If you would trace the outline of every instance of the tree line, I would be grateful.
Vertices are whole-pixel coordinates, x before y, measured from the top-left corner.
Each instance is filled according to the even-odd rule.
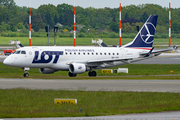
[[[76,27],[78,31],[83,33],[90,32],[92,33],[108,31],[109,32],[114,32],[119,33],[119,8],[107,8],[109,7],[98,9],[92,7],[84,8],[76,5],[76,22],[77,26]],[[137,33],[136,26],[142,26],[147,19],[150,15],[158,15],[157,33],[168,33],[169,17],[169,9],[155,4],[143,4],[135,6],[136,5],[122,6],[122,33]],[[63,32],[64,31],[72,31],[74,23],[74,7],[71,5],[65,4],[60,4],[56,6],[51,4],[38,6],[40,7],[36,9],[32,8],[32,29],[36,32],[45,31],[44,29],[46,25],[49,25],[52,30],[53,30],[54,25],[59,25],[59,30]],[[29,28],[29,8],[25,7],[21,7],[17,6],[14,0],[0,0],[0,32],[11,31],[19,31],[27,33]],[[180,8],[176,8],[172,10],[172,17],[171,15],[172,23],[172,33],[180,33]]]

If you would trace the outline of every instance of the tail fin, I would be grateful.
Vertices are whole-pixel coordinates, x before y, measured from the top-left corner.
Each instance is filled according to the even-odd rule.
[[[152,48],[154,38],[156,27],[158,15],[151,15],[145,23],[137,35],[132,42],[129,43],[121,47],[126,47],[141,48]]]

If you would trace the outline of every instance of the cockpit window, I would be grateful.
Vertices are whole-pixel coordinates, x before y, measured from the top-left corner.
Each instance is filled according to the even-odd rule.
[[[18,51],[20,50],[16,51],[15,50],[14,54],[26,54],[26,51],[22,50],[24,51]]]
[[[21,51],[21,54],[26,54],[26,51]]]
[[[21,51],[15,51],[14,54],[20,54]]]

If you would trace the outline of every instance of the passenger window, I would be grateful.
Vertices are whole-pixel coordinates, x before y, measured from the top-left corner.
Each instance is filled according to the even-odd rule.
[[[109,55],[111,55],[110,52]]]
[[[67,55],[69,53],[66,52],[65,54]]]
[[[84,53],[83,53],[84,55],[86,54]]]
[[[91,54],[94,55],[94,53]]]
[[[26,54],[26,52],[25,51],[21,51],[21,54]]]
[[[114,52],[113,55],[115,55]]]
[[[103,54],[106,55],[106,53]]]
[[[78,53],[79,55],[81,54],[79,53]]]
[[[98,55],[98,53],[95,54]]]
[[[119,55],[119,53],[116,54]]]
[[[102,53],[99,54],[102,55]]]
[[[73,54],[76,55],[76,53]]]

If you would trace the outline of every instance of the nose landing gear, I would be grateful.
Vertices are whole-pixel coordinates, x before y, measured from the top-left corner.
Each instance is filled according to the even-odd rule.
[[[28,73],[24,73],[23,76],[25,77],[29,77],[29,74]]]
[[[28,70],[30,70],[30,68],[23,68],[24,72],[23,76],[25,77],[29,77]]]

